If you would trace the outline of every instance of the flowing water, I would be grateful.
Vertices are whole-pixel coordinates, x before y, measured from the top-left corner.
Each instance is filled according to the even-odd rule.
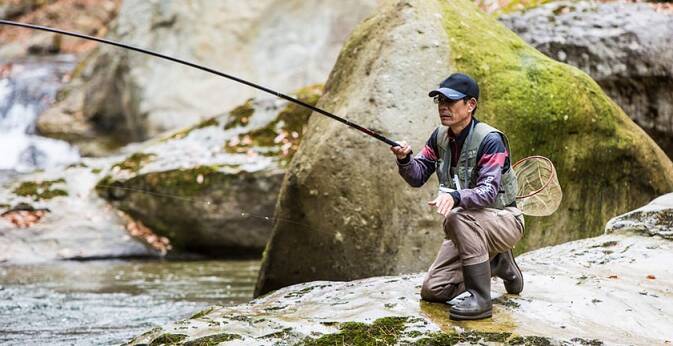
[[[53,101],[56,93],[65,75],[71,70],[75,63],[75,57],[67,55],[45,58],[32,58],[9,62],[0,60],[0,175],[4,169],[25,172],[37,169],[53,168],[69,164],[79,160],[78,151],[66,142],[39,136],[36,132],[36,120],[39,114],[47,108]]]
[[[188,317],[210,305],[230,305],[244,303],[251,299],[259,265],[259,261],[215,261],[103,260],[82,262],[66,261],[36,265],[14,266],[0,266],[0,344],[17,345],[97,345],[120,344],[156,326]]]

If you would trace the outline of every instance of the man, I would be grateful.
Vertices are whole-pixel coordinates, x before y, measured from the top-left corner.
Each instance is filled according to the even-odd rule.
[[[476,82],[465,74],[455,73],[442,82],[438,88],[428,93],[437,103],[441,126],[435,129],[421,152],[414,157],[410,157],[411,148],[405,141],[390,149],[396,156],[400,174],[409,185],[420,188],[436,170],[440,185],[438,196],[428,204],[444,217],[445,239],[434,262],[430,267],[421,289],[421,297],[426,301],[448,302],[466,290],[471,295],[450,306],[450,318],[455,319],[480,319],[492,316],[490,285],[492,275],[502,278],[508,293],[517,294],[523,290],[523,276],[515,262],[511,250],[523,234],[524,223],[521,211],[516,208],[515,197],[517,190],[516,178],[511,167],[509,146],[506,136],[498,130],[474,118],[479,96],[479,88]]]

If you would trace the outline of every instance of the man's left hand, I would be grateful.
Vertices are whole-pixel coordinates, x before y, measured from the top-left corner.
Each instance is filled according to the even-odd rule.
[[[437,208],[437,212],[447,217],[454,205],[454,201],[452,196],[447,193],[441,193],[432,201],[428,202],[429,205]]]

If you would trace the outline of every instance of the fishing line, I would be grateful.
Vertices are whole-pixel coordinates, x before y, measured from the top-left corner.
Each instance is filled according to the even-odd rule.
[[[400,146],[396,141],[389,139],[372,129],[363,127],[346,119],[287,95],[260,85],[229,74],[224,73],[208,67],[184,60],[127,44],[84,34],[62,30],[44,26],[23,23],[0,19],[1,24],[49,32],[90,40],[115,46],[131,50],[164,59],[214,74],[234,81],[268,93],[296,104],[340,122],[363,133],[386,143],[392,146]]]

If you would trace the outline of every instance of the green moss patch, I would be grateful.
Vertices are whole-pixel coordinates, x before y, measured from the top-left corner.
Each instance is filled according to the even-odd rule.
[[[455,345],[459,343],[480,344],[487,342],[505,343],[511,335],[510,333],[495,333],[489,332],[467,331],[467,332],[451,334],[443,333],[432,333],[420,339],[415,341],[415,345]]]
[[[239,339],[243,338],[239,335],[235,334],[222,333],[220,334],[212,335],[203,337],[188,341],[183,343],[184,346],[214,346],[220,343],[233,340]]]
[[[172,140],[177,139],[181,139],[185,137],[190,133],[195,130],[213,126],[219,126],[219,122],[216,117],[212,117],[201,122],[194,126],[183,129],[176,132],[166,138],[162,139],[162,141]]]
[[[552,1],[553,0],[510,0],[503,6],[499,10],[494,13],[496,16],[502,14],[509,13],[517,11],[523,11],[527,10],[543,5]]]
[[[275,120],[264,127],[239,136],[225,145],[224,150],[230,153],[245,153],[251,150],[263,155],[280,156],[285,163],[290,160],[298,148],[311,112],[308,108],[289,102],[279,113]],[[322,94],[322,85],[313,85],[298,90],[295,94],[297,99],[314,107]],[[247,124],[248,117],[252,114],[245,110],[249,108],[242,108],[238,111],[240,107],[251,107],[251,105],[243,105],[231,112],[233,117],[225,128]]]
[[[127,170],[136,173],[147,163],[156,157],[156,154],[140,153],[134,153],[123,161],[113,166],[113,169]]]
[[[317,339],[312,339],[304,340],[302,344],[308,346],[313,345],[317,346],[326,345],[390,345],[395,344],[405,328],[405,324],[409,318],[405,317],[386,317],[375,320],[372,324],[368,324],[357,322],[348,322],[340,324],[340,331],[337,333],[324,335]]]
[[[32,197],[34,201],[41,200],[47,200],[55,197],[64,196],[68,196],[68,194],[65,190],[52,188],[52,185],[65,183],[65,179],[57,179],[59,180],[43,181],[34,182],[30,181],[23,182],[13,190],[14,195],[25,197]]]
[[[229,112],[230,118],[228,122],[224,125],[224,129],[230,129],[236,127],[244,126],[248,124],[250,119],[254,113],[253,99],[248,99],[244,104],[237,107]]]
[[[177,334],[165,333],[155,338],[151,341],[149,345],[151,346],[170,345],[174,345],[179,343],[183,340],[187,338],[189,336],[182,334]]]
[[[209,307],[191,316],[190,319],[198,319],[208,314],[214,310],[214,307]]]

